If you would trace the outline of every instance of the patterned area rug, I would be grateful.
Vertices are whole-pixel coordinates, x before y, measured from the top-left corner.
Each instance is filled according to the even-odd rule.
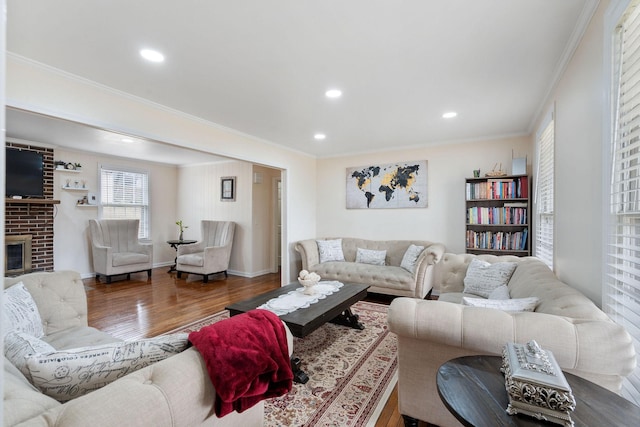
[[[294,355],[302,360],[302,368],[310,378],[306,384],[294,384],[292,391],[283,397],[266,400],[264,425],[268,427],[285,426],[352,426],[356,427],[373,426],[397,380],[397,344],[395,335],[388,331],[386,320],[388,306],[360,301],[352,307],[353,312],[358,314],[366,329],[361,331],[328,323],[303,339],[294,338]],[[228,312],[223,311],[170,332],[191,332],[228,317]]]

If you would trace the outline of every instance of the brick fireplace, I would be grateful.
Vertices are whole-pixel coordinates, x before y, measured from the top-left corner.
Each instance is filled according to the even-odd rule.
[[[5,203],[5,236],[14,236],[31,235],[31,271],[54,271],[53,247],[55,206],[51,204],[31,204],[23,203]],[[53,148],[45,148],[32,145],[25,145],[6,141],[6,146],[34,151],[43,154],[44,170],[44,198],[53,199],[53,186],[54,152]],[[7,256],[7,250],[4,255]],[[5,258],[5,267],[7,261]]]

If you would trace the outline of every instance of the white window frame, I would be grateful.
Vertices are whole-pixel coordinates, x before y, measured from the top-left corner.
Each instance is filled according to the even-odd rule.
[[[554,266],[554,227],[555,159],[555,133],[554,108],[546,115],[536,135],[536,158],[535,215],[534,256],[538,257],[553,270]]]
[[[626,11],[633,1],[628,0],[613,0],[609,6],[605,15],[604,36],[604,68],[606,99],[603,115],[603,224],[603,265],[602,308],[614,321],[624,326],[631,335],[638,355],[640,352],[640,260],[639,225],[634,225],[640,223],[640,204],[636,198],[635,209],[626,197],[629,188],[624,181],[630,182],[636,180],[635,184],[640,184],[640,177],[628,175],[633,179],[620,181],[620,177],[625,175],[619,168],[620,164],[630,163],[626,160],[622,162],[617,151],[620,125],[618,120],[619,98],[618,82],[622,74],[621,68],[616,66],[620,50],[620,45],[616,33]],[[623,381],[621,395],[636,404],[640,404],[640,366]],[[630,104],[640,106],[640,97],[638,97]],[[629,144],[640,149],[640,144],[634,141]],[[629,169],[640,171],[640,166],[633,166]]]
[[[108,164],[100,164],[98,172],[99,189],[98,206],[98,217],[101,219],[116,219],[123,218],[140,220],[139,234],[138,235],[139,239],[149,241],[151,237],[150,190],[150,174],[148,170]],[[132,194],[125,200],[121,196],[120,200],[113,201],[113,194],[109,198],[109,192],[108,183],[104,181],[105,171],[112,171],[118,173],[139,175],[142,179],[140,191],[143,193],[136,195]],[[125,211],[117,215],[113,215],[109,212],[111,207]],[[132,193],[137,192],[133,189]]]

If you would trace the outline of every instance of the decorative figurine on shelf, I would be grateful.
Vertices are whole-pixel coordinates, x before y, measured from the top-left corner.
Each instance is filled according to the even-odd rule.
[[[480,176],[480,169],[474,169],[473,171],[473,175],[475,178],[479,178]]]
[[[312,288],[320,281],[320,277],[316,272],[311,272],[311,273],[306,270],[301,270],[299,274],[298,279],[299,283],[304,287],[303,293],[307,295],[313,295],[316,291]]]
[[[178,220],[177,222],[176,220],[176,226],[177,224],[180,230],[179,239],[181,242],[183,239],[183,230],[189,227],[185,225],[184,226],[182,220]]]
[[[484,177],[502,177],[507,175],[507,173],[502,170],[502,164],[500,163],[498,168],[498,164],[497,162],[493,167],[492,171],[486,173]],[[496,170],[497,167],[498,169]]]

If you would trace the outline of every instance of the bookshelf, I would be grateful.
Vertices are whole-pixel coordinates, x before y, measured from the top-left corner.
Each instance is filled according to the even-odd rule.
[[[532,253],[530,249],[531,231],[530,225],[531,205],[531,181],[528,175],[513,175],[499,177],[467,178],[465,183],[466,217],[466,253],[483,254],[528,256]]]

